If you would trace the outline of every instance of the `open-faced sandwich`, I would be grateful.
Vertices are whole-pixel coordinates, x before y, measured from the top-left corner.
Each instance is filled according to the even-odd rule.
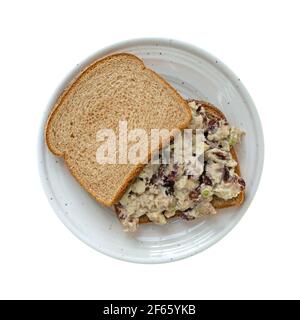
[[[165,224],[169,218],[178,217],[189,220],[215,213],[218,209],[242,204],[244,197],[245,182],[242,178],[234,145],[240,142],[244,133],[228,123],[222,112],[208,102],[193,100],[185,100],[164,80],[154,72],[146,67],[140,59],[131,54],[119,53],[96,61],[81,72],[62,93],[56,102],[49,116],[45,129],[45,139],[49,148],[55,155],[64,157],[67,166],[74,177],[97,201],[107,206],[112,206],[126,231],[135,231],[139,224],[150,222]],[[152,130],[167,130],[168,134],[161,138],[156,148],[146,148],[146,156],[134,162],[128,161],[128,155],[134,148],[134,140],[124,136],[120,123],[126,123],[126,132],[142,130],[150,141]],[[176,161],[174,157],[174,139],[182,134],[185,128],[191,129],[191,143],[193,151],[184,161]],[[104,163],[98,153],[108,136],[114,142],[118,136],[118,147],[109,144],[105,152],[109,155]],[[154,158],[161,159],[164,149],[169,147],[171,160],[167,163],[148,162]],[[203,147],[201,153],[192,142],[200,135]]]
[[[134,182],[130,185],[122,198],[115,206],[118,215],[126,230],[135,231],[139,223],[153,222],[159,224],[167,224],[167,219],[177,216],[187,220],[191,220],[209,214],[215,214],[218,209],[242,204],[244,197],[245,182],[240,176],[240,170],[236,153],[233,147],[240,142],[243,132],[235,127],[230,126],[222,112],[212,105],[206,102],[194,100],[188,102],[192,112],[192,120],[189,127],[193,129],[201,129],[204,137],[204,166],[199,166],[200,170],[194,170],[194,164],[199,156],[194,152],[189,160],[183,163],[155,164],[147,164]]]

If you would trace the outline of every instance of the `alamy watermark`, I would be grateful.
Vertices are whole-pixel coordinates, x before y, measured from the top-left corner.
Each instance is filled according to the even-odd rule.
[[[191,159],[198,159],[195,164],[200,163],[204,153],[204,135],[202,129],[185,129],[182,131],[178,129],[174,129],[170,131],[167,129],[151,129],[150,135],[145,129],[139,128],[128,130],[128,125],[126,121],[119,121],[117,133],[111,129],[100,129],[97,133],[96,140],[99,144],[96,153],[96,159],[99,164],[145,164],[150,163],[155,164],[164,163],[162,164],[191,162]],[[163,147],[162,152],[158,152],[162,145]],[[151,159],[148,155],[152,155]]]

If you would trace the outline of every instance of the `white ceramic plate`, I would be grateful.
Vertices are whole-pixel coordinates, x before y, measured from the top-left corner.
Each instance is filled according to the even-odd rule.
[[[256,192],[262,171],[264,154],[263,135],[260,120],[253,102],[241,82],[220,60],[204,51],[188,44],[172,40],[162,39],[139,39],[120,43],[100,51],[79,64],[75,68],[61,84],[53,96],[44,115],[40,132],[39,149],[39,165],[41,177],[46,194],[54,210],[63,223],[78,237],[90,246],[99,251],[113,257],[128,261],[142,263],[158,263],[178,260],[195,254],[207,248],[219,240],[231,230],[241,218],[249,206]],[[159,226],[152,224],[142,225],[136,233],[132,234],[123,232],[121,226],[114,213],[109,209],[101,206],[82,189],[68,171],[62,159],[56,157],[50,153],[44,143],[43,128],[48,114],[57,97],[73,76],[92,61],[96,59],[117,52],[130,52],[142,58],[146,65],[157,72],[176,88],[185,98],[204,99],[218,106],[226,115],[230,123],[246,131],[246,136],[238,150],[242,174],[246,182],[246,198],[243,206],[220,210],[220,214],[189,222],[177,219],[164,226]]]

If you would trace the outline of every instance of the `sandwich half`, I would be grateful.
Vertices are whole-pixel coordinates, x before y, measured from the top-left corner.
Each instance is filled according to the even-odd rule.
[[[126,122],[128,131],[138,128],[143,128],[149,136],[151,129],[166,129],[171,130],[176,128],[180,130],[187,127],[191,119],[191,112],[186,101],[165,81],[153,71],[145,67],[144,63],[137,57],[131,54],[119,53],[97,60],[77,75],[56,101],[45,127],[45,140],[51,152],[58,156],[63,157],[69,170],[77,180],[97,201],[107,206],[113,205],[120,199],[128,186],[144,167],[143,163],[131,163],[125,160],[120,164],[118,147],[113,154],[117,161],[109,163],[98,163],[97,152],[102,141],[99,141],[98,133],[108,129],[118,135],[120,121]],[[168,142],[171,136],[162,139],[158,149]],[[150,158],[154,150],[149,150],[145,158]]]
[[[195,134],[197,128],[203,136],[204,145],[203,150],[203,166],[195,170],[194,164],[200,160],[195,152],[188,160],[183,163],[155,164],[148,163],[139,175],[129,187],[119,202],[114,206],[117,214],[126,231],[135,231],[139,224],[151,222],[158,224],[165,224],[169,218],[180,217],[187,220],[195,219],[210,214],[216,214],[217,209],[240,205],[243,203],[245,194],[245,182],[241,176],[240,168],[234,146],[240,142],[244,133],[239,129],[229,125],[225,116],[219,109],[207,102],[195,100],[188,100],[188,104],[192,113],[192,120],[189,127]]]

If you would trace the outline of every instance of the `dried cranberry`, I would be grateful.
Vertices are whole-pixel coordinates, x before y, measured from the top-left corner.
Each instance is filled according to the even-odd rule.
[[[218,122],[214,119],[210,119],[208,122],[208,129],[209,131],[213,131],[217,129],[216,128],[218,127]]]
[[[163,186],[167,189],[166,191],[167,195],[170,195],[174,193],[174,187],[175,181],[171,180],[166,180],[165,182],[164,180]]]
[[[230,181],[229,180],[230,176],[230,172],[228,168],[228,167],[225,166],[223,170],[223,178],[224,182]]]
[[[238,182],[240,185],[242,189],[243,190],[244,190],[246,185],[244,179],[240,177],[238,180]]]
[[[224,155],[224,153],[220,151],[217,151],[213,153],[218,157],[218,158],[222,160],[226,160],[227,157],[225,153]]]
[[[211,179],[207,176],[205,175],[203,178],[203,182],[205,185],[212,186],[212,184],[213,184]]]
[[[174,187],[177,172],[173,171],[171,171],[171,173],[167,176],[163,176],[162,179],[163,183],[162,185],[166,187],[170,188],[170,186]]]

